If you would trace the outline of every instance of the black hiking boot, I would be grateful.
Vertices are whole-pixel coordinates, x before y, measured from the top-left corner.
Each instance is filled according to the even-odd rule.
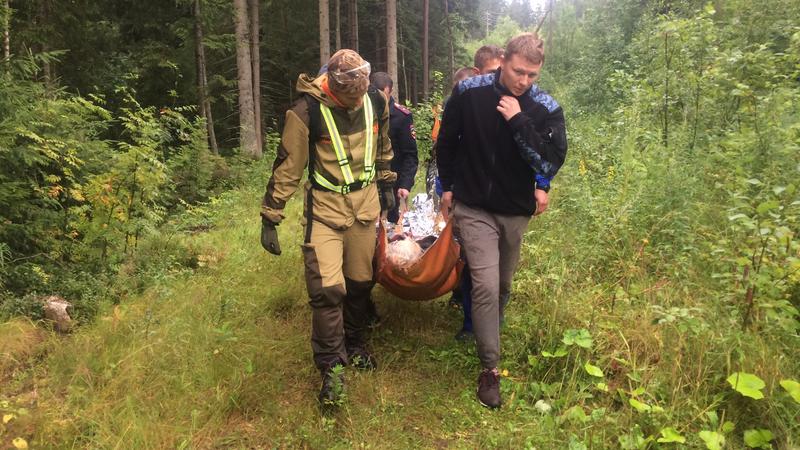
[[[373,370],[377,369],[377,361],[373,355],[367,350],[365,346],[359,346],[357,347],[349,348],[347,352],[350,363],[354,368],[361,370]]]
[[[501,404],[500,388],[499,383],[499,373],[496,368],[492,369],[484,369],[480,374],[478,379],[477,396],[480,404],[486,407],[494,409],[499,408]]]
[[[448,301],[448,307],[459,310],[463,309],[463,294],[459,286],[452,291],[451,296]]]
[[[345,395],[344,390],[344,365],[337,363],[321,371],[322,377],[322,385],[318,397],[321,409],[324,415],[334,412],[342,403]]]
[[[474,342],[475,338],[473,331],[462,328],[455,336],[455,340],[461,343]]]
[[[374,312],[371,312],[366,320],[366,324],[369,329],[375,329],[381,326],[383,322],[383,320],[381,316]]]
[[[366,325],[369,329],[373,329],[377,328],[382,324],[383,320],[381,316],[377,312],[376,306],[371,296],[370,295],[366,308]]]

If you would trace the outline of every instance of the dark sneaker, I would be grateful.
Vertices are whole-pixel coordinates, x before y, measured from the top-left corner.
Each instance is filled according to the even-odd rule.
[[[448,305],[449,307],[454,309],[461,310],[463,306],[462,305],[462,300],[454,295],[452,295],[448,301]]]
[[[377,362],[374,356],[364,347],[355,347],[357,348],[348,349],[348,357],[351,365],[357,369],[362,370],[373,370],[377,369]]]
[[[322,370],[322,385],[318,397],[319,402],[323,413],[329,413],[334,411],[340,406],[344,399],[344,366],[341,364],[336,364],[326,369]]]
[[[464,329],[462,328],[455,336],[455,340],[462,343],[470,342],[475,340],[475,337],[473,331]]]
[[[366,323],[368,328],[373,329],[378,328],[382,323],[383,319],[376,313],[371,313],[367,319]]]
[[[366,324],[368,328],[374,329],[381,325],[383,319],[378,315],[376,306],[371,296],[370,296],[366,304],[365,319]]]
[[[447,304],[452,308],[461,310],[463,307],[463,294],[462,290],[459,285],[453,290],[450,298]]]
[[[485,369],[480,373],[478,381],[477,394],[478,399],[482,406],[494,409],[500,407],[501,403],[499,380],[499,373],[496,368],[492,369]]]

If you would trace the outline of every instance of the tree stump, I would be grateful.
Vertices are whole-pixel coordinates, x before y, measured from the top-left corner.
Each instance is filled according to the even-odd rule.
[[[54,329],[61,333],[66,333],[70,331],[73,323],[71,318],[68,313],[67,308],[71,307],[72,305],[62,297],[53,295],[44,298],[43,300],[44,306],[43,307],[45,318],[53,322]]]

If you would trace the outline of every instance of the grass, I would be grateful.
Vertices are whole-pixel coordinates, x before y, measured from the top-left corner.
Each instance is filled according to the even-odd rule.
[[[776,381],[797,376],[798,354],[767,333],[743,333],[707,299],[716,293],[694,283],[704,275],[682,279],[670,275],[643,234],[612,247],[619,255],[610,268],[597,269],[580,244],[581,232],[556,198],[551,212],[531,223],[503,333],[504,408],[492,412],[477,405],[474,390],[479,368],[473,345],[457,344],[453,338],[462,318],[442,300],[418,303],[395,299],[378,287],[374,294],[385,323],[371,334],[371,344],[380,364],[378,371],[365,373],[346,369],[346,400],[336,416],[321,417],[315,399],[321,378],[311,362],[310,321],[300,254],[300,200],[290,202],[287,219],[279,228],[284,254],[273,258],[258,246],[257,189],[227,192],[207,208],[213,227],[207,232],[175,235],[200,261],[196,269],[179,268],[159,274],[148,288],[115,304],[109,299],[100,317],[67,338],[44,332],[27,322],[13,322],[0,327],[5,347],[0,395],[3,412],[25,410],[3,427],[2,446],[21,435],[35,448],[637,448],[669,445],[654,442],[663,426],[677,428],[694,448],[702,446],[696,432],[717,427],[709,411],[738,425],[728,439],[740,446],[743,429],[769,426],[783,449],[798,445],[798,405],[788,400]],[[737,395],[723,381],[737,369],[755,373],[767,381],[766,399],[758,402]],[[564,344],[561,337],[569,330],[586,330],[593,339],[589,348]],[[603,369],[603,378],[591,377],[583,367],[588,362]],[[564,347],[565,356],[548,358],[541,353]],[[657,411],[638,412],[631,398]],[[540,231],[563,226],[558,234]],[[553,408],[540,413],[541,401]]]

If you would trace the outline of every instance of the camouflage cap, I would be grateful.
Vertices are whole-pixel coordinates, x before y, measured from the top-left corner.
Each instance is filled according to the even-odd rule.
[[[360,96],[366,93],[369,84],[370,64],[366,61],[355,51],[348,49],[341,49],[334,54],[330,59],[327,65],[329,78],[329,86],[333,91],[350,96]]]

